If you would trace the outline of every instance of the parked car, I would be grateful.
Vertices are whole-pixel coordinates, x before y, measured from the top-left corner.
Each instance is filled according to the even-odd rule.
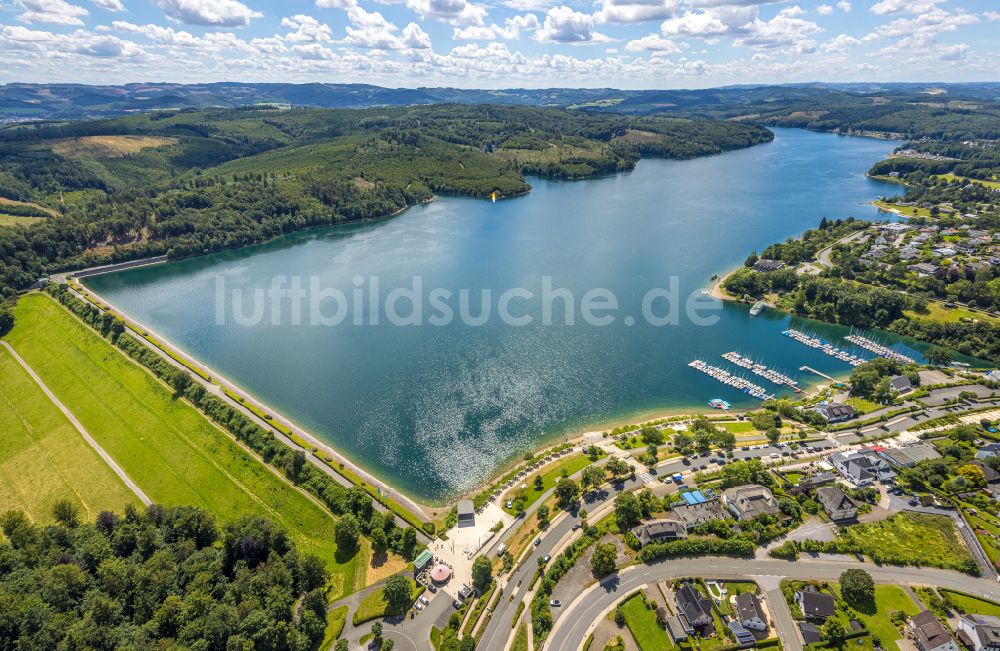
[[[456,599],[455,601],[454,599],[452,604],[453,606],[456,610],[461,608],[463,604],[462,602]]]
[[[549,562],[551,558],[550,555],[545,555],[542,560],[543,560],[543,563],[547,563]]]
[[[536,546],[540,545],[541,541],[541,538],[539,537],[537,538],[536,538],[533,544]]]
[[[554,599],[550,601],[550,606],[555,607],[560,607],[561,605],[561,601],[557,599]]]
[[[423,595],[419,595],[418,601],[425,605],[429,605],[429,601],[427,597]]]
[[[422,611],[423,607],[423,603],[422,605],[419,601],[414,603],[414,608],[418,611]]]

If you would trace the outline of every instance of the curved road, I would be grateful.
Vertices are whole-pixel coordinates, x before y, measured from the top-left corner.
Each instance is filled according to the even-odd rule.
[[[644,584],[687,576],[766,576],[808,579],[835,580],[845,570],[862,565],[877,582],[901,584],[907,583],[928,584],[964,591],[995,601],[1000,600],[1000,585],[996,582],[973,577],[956,572],[928,568],[879,566],[846,559],[842,561],[820,560],[802,560],[795,562],[766,559],[754,560],[710,557],[664,561],[649,565],[633,566],[607,578],[587,590],[565,609],[565,613],[556,624],[545,646],[546,651],[575,651],[580,648],[593,626],[604,612],[613,607],[615,603]],[[482,646],[490,651],[504,647]]]

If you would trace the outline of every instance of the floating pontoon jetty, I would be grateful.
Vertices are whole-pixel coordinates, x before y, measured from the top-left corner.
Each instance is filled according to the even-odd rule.
[[[897,352],[893,349],[878,342],[858,334],[853,333],[843,338],[846,340],[879,356],[901,362],[907,364],[916,364],[914,359],[903,354]]]
[[[798,393],[802,391],[798,386],[798,382],[788,376],[781,373],[753,360],[752,358],[741,355],[735,351],[722,354],[723,358],[735,365],[748,370],[756,375],[764,378],[775,384],[789,387]]]
[[[858,356],[849,353],[836,347],[820,338],[812,336],[797,330],[789,329],[782,332],[783,335],[801,343],[809,347],[817,349],[826,354],[853,366],[857,366],[865,362],[866,360]]]
[[[741,390],[752,397],[763,400],[774,399],[773,395],[767,393],[764,388],[746,379],[731,373],[721,368],[710,365],[700,360],[694,360],[688,364],[689,366],[706,374],[722,383],[737,389]]]

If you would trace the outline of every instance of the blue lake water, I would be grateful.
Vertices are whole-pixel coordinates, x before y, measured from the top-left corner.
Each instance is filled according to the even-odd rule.
[[[820,380],[797,370],[804,364],[831,375],[848,372],[849,366],[779,335],[790,324],[836,341],[845,329],[768,312],[751,319],[744,305],[719,305],[714,326],[696,325],[681,311],[678,325],[652,325],[641,317],[641,304],[649,289],[670,287],[673,277],[682,302],[710,285],[709,278],[742,262],[749,252],[816,226],[822,217],[878,219],[876,209],[864,203],[898,188],[866,178],[863,172],[893,149],[893,142],[778,129],[772,143],[718,156],[686,161],[642,160],[632,173],[582,182],[533,181],[529,196],[497,202],[445,197],[385,221],[295,233],[259,246],[87,279],[87,284],[107,299],[311,431],[394,486],[425,500],[438,502],[474,487],[507,461],[546,439],[602,424],[706,403],[717,396],[745,408],[757,402],[687,367],[694,357],[733,370],[719,355],[735,349],[808,383]],[[377,275],[382,300],[395,288],[411,288],[415,275],[423,281],[423,326],[393,326],[382,311],[378,324],[353,325],[353,315],[339,325],[291,325],[291,301],[280,302],[279,318],[254,325],[238,324],[228,299],[232,290],[242,291],[250,315],[253,290],[266,291],[276,276],[300,277],[306,288],[314,277],[322,288],[339,290],[351,305],[358,285],[366,298]],[[595,287],[611,291],[620,306],[611,325],[585,324],[579,308],[585,293]],[[575,324],[565,324],[563,300],[551,300],[554,325],[542,325],[542,278],[573,293]],[[492,317],[483,326],[467,326],[458,316],[459,290],[469,289],[472,316],[480,314],[481,289],[492,290]],[[449,325],[430,325],[430,289],[449,289],[456,318]],[[499,294],[516,286],[532,292],[534,300],[516,296],[507,304],[512,315],[533,317],[529,326],[508,325],[496,316]],[[224,325],[219,324],[216,296],[220,281],[225,287]],[[657,300],[652,311],[662,316],[668,302]],[[325,316],[336,312],[336,303],[326,302]],[[405,300],[397,312],[410,314]]]

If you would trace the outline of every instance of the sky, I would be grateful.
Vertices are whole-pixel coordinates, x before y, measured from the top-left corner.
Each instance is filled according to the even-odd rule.
[[[916,81],[927,82],[1000,81],[1000,0],[522,0],[0,0],[0,82],[71,82],[97,84],[211,81],[369,83],[393,87],[448,86],[471,88],[542,87],[693,88],[745,83]]]

